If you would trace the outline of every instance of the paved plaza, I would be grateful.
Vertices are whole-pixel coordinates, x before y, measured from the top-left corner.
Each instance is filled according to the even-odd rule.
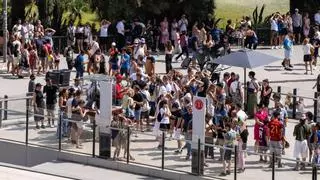
[[[298,95],[311,98],[315,95],[312,89],[319,71],[315,71],[314,75],[304,75],[304,68],[302,50],[302,46],[295,46],[294,49],[292,64],[294,65],[293,71],[284,71],[281,65],[281,61],[266,66],[253,69],[256,73],[256,76],[259,81],[268,78],[275,92],[280,85],[283,93],[292,92],[293,88],[297,88]],[[135,163],[141,163],[161,167],[161,151],[156,148],[158,144],[150,131],[143,134],[138,134],[138,137],[132,137],[132,141],[130,144],[130,150],[135,159]],[[25,120],[25,99],[19,101],[9,102],[9,109],[22,112],[9,112],[8,119],[3,121],[3,128],[0,129],[0,138],[8,139],[23,142],[25,141],[26,129]],[[5,74],[3,68],[2,70],[0,66],[0,96],[7,95],[10,97],[24,96],[27,89],[29,78],[19,79],[13,79],[10,74]],[[271,169],[269,169],[267,164],[258,163],[259,157],[249,153],[247,157],[246,168],[246,172],[238,175],[238,179],[242,180],[267,180],[271,179]],[[166,142],[165,159],[165,168],[188,172],[191,172],[191,161],[185,161],[186,150],[181,154],[175,154],[174,151],[177,147],[176,141],[172,140]],[[56,137],[56,128],[47,128],[43,130],[36,130],[31,116],[29,130],[29,143],[35,144],[48,147],[58,148],[58,141]],[[294,166],[294,162],[285,160],[284,168],[276,169],[276,179],[287,178],[291,180],[311,180],[311,170],[310,166],[306,171],[295,172],[291,170]],[[216,177],[223,179],[233,179],[233,172],[230,176],[224,177],[219,177],[220,172],[222,172],[222,163],[218,161],[218,148],[215,149],[215,160],[206,160],[210,167],[205,167],[205,175]],[[62,149],[85,153],[92,154],[92,133],[88,131],[83,143],[83,149],[77,149],[65,140],[62,143]],[[292,136],[294,125],[299,121],[295,120],[290,120],[288,124],[287,138],[291,145],[284,157],[289,159],[293,159],[293,150],[294,140]],[[253,120],[248,120],[249,128],[249,133],[248,152],[253,151]],[[164,56],[160,55],[157,60],[156,69],[157,73],[165,73]],[[265,53],[279,57],[283,57],[283,50],[267,50],[259,50]],[[243,80],[243,68],[232,67],[226,71],[240,73],[240,80]],[[313,111],[313,100],[304,99],[308,110]],[[37,82],[44,83],[44,76],[36,79]],[[99,155],[99,143],[96,143],[96,154]],[[173,63],[173,68],[179,68],[180,63]],[[76,76],[73,71],[72,77]],[[62,63],[62,67],[67,66]]]

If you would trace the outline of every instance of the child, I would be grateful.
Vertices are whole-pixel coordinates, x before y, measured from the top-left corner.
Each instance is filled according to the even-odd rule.
[[[231,159],[232,151],[234,146],[234,142],[236,138],[236,132],[232,129],[230,124],[229,123],[225,125],[226,129],[226,133],[224,135],[225,144],[224,147],[225,147],[224,152],[223,169],[223,173],[222,171],[221,176],[225,176],[230,174],[231,172]]]
[[[267,154],[269,141],[268,140],[269,135],[268,128],[268,120],[267,118],[264,122],[263,120],[263,125],[259,127],[259,153],[263,154],[264,155],[260,155],[260,162],[264,162],[266,163],[268,162],[267,157],[268,157]]]
[[[53,53],[54,61],[54,69],[59,70],[60,58],[59,50],[55,50],[54,55]]]
[[[305,38],[303,42],[303,51],[304,55],[303,60],[305,64],[305,70],[306,70],[305,74],[308,74],[308,71],[312,72],[311,73],[311,75],[313,75],[312,60],[312,56],[314,51],[314,47],[310,44],[310,40],[309,38]],[[310,70],[308,70],[308,65],[310,68]]]
[[[69,70],[72,70],[74,65],[73,54],[73,50],[71,46],[70,46],[66,47],[66,48],[64,52],[64,57],[66,57],[67,65]]]
[[[47,57],[48,65],[50,70],[54,69],[53,68],[53,62],[54,58],[52,54],[49,54]]]
[[[304,103],[304,99],[301,97],[299,97],[299,100],[297,102],[297,112],[302,113],[304,113],[305,104]]]

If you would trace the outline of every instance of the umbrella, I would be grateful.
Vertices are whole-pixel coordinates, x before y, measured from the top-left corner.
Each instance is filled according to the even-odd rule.
[[[215,63],[225,65],[240,67],[244,68],[244,82],[246,82],[246,69],[248,68],[250,69],[270,64],[277,61],[281,60],[281,58],[263,53],[263,52],[245,49],[243,49],[218,58],[218,59],[215,60]],[[246,86],[246,83],[243,84]]]

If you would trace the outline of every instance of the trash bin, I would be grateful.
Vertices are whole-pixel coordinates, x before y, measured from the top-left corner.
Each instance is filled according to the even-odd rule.
[[[61,87],[65,87],[69,86],[70,82],[71,71],[67,69],[63,69],[61,70],[60,71],[60,85]]]
[[[55,85],[59,86],[60,84],[60,71],[56,70],[51,70],[53,71],[48,71],[46,74],[46,80],[47,78],[51,79],[53,85]]]

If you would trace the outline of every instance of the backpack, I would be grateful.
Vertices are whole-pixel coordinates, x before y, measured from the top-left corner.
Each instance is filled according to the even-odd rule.
[[[163,118],[160,112],[160,109],[157,116],[157,121],[160,122],[161,122],[162,118]]]
[[[81,55],[79,55],[75,58],[74,63],[74,67],[77,68],[81,66],[80,58],[78,57]]]

